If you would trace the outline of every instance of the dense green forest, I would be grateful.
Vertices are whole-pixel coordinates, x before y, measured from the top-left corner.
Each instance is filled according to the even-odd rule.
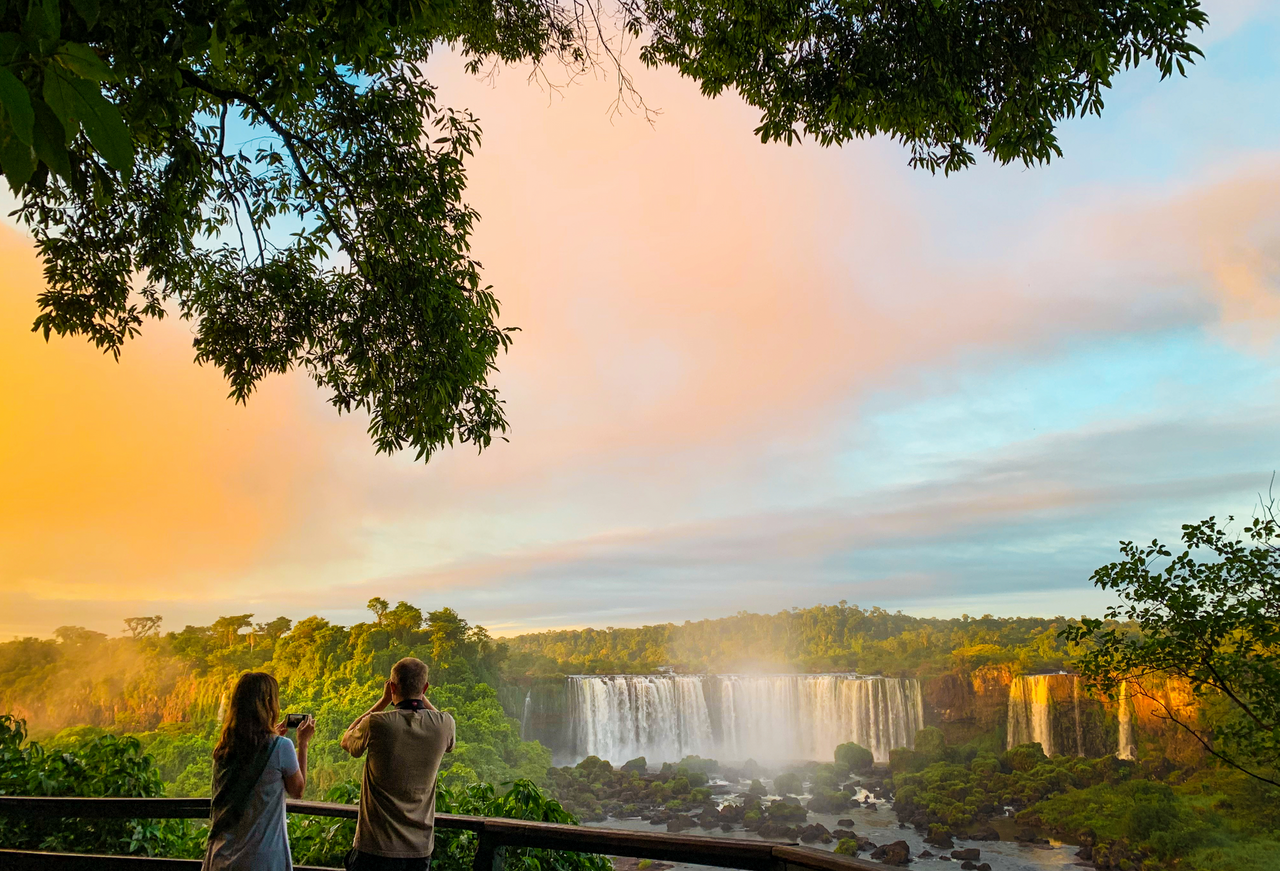
[[[763,670],[865,672],[931,679],[942,690],[980,672],[1004,676],[1073,665],[1080,651],[1060,634],[1074,620],[978,617],[934,620],[841,604],[639,628],[547,632],[498,641],[445,606],[425,613],[412,605],[372,599],[370,620],[346,628],[317,617],[256,622],[251,614],[224,616],[210,625],[163,631],[161,617],[131,617],[119,638],[77,627],[59,627],[51,639],[28,638],[0,644],[0,794],[208,796],[219,709],[233,680],[246,670],[266,670],[278,676],[284,709],[317,716],[306,796],[348,802],[357,800],[360,763],[337,746],[345,726],[377,699],[394,660],[418,655],[431,666],[431,699],[458,719],[458,747],[445,760],[440,797],[441,809],[563,822],[638,816],[672,831],[723,828],[824,844],[854,854],[881,849],[853,831],[828,830],[811,815],[859,812],[858,795],[872,802],[892,800],[899,819],[942,845],[960,837],[977,838],[1011,806],[1030,843],[1045,834],[1068,839],[1102,868],[1271,869],[1280,850],[1279,794],[1270,785],[1200,753],[1166,755],[1158,740],[1145,743],[1141,763],[1044,756],[1037,744],[1003,750],[1004,732],[994,719],[952,746],[938,727],[917,734],[915,750],[894,750],[888,770],[871,771],[868,751],[846,744],[833,761],[798,764],[785,771],[731,770],[695,757],[654,772],[637,759],[615,768],[593,757],[571,767],[553,768],[549,749],[520,737],[520,727],[498,701],[504,688],[570,673]],[[0,821],[0,842],[8,846],[194,856],[202,851],[204,828],[191,821],[112,821],[88,827],[57,821]],[[288,824],[296,862],[336,865],[351,841],[351,824],[292,815]],[[531,871],[550,865],[562,871],[608,871],[599,857],[531,854],[516,858]],[[475,847],[465,834],[442,839],[441,867],[465,868]],[[740,784],[739,802],[720,805],[708,780],[709,771]]]
[[[563,673],[649,673],[666,666],[685,672],[728,672],[752,670],[800,671],[805,672],[844,671],[925,677],[986,664],[1007,663],[1022,671],[1061,667],[1073,653],[1059,638],[1059,631],[1070,622],[1066,619],[971,617],[967,615],[952,619],[919,618],[875,608],[867,610],[843,601],[836,605],[795,608],[769,615],[741,612],[731,617],[639,627],[550,631],[509,639],[510,654],[506,668],[508,675],[542,676]]]
[[[431,666],[431,700],[454,715],[458,724],[457,750],[446,758],[445,783],[508,782],[521,777],[543,783],[552,758],[540,744],[520,741],[518,725],[504,714],[494,687],[500,683],[505,647],[446,607],[426,614],[403,601],[393,608],[375,598],[373,621],[344,628],[314,616],[293,624],[286,617],[256,624],[250,614],[222,617],[210,625],[161,633],[158,619],[130,621],[136,633],[114,638],[78,627],[60,627],[49,640],[31,638],[0,644],[0,710],[24,718],[33,735],[54,747],[74,747],[103,734],[132,735],[155,761],[168,794],[208,796],[211,776],[210,761],[220,705],[233,680],[245,670],[267,670],[279,678],[283,709],[315,714],[318,729],[312,746],[308,796],[320,796],[337,784],[358,779],[360,761],[348,758],[337,742],[348,724],[378,699],[392,663],[404,656],[418,656]]]

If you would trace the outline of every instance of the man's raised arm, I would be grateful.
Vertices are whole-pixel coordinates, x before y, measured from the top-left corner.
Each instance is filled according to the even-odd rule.
[[[388,680],[384,685],[383,695],[370,709],[363,713],[352,722],[341,738],[340,746],[353,757],[359,757],[365,752],[369,738],[367,719],[371,714],[382,711],[391,703],[393,692],[392,683]]]

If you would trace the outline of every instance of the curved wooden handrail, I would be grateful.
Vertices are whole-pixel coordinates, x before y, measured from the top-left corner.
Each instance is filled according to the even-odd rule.
[[[505,818],[442,814],[436,814],[435,824],[438,829],[471,831],[480,835],[474,871],[500,871],[504,848],[535,848],[653,859],[752,871],[883,871],[883,865],[791,843],[781,844],[766,841],[568,825]],[[209,798],[104,798],[0,796],[0,816],[57,818],[198,819],[210,816]],[[306,801],[286,801],[286,809],[291,813],[350,819],[358,818],[356,805]],[[94,868],[178,868],[177,860],[158,860],[150,864],[135,857],[93,857]],[[16,861],[16,851],[0,851],[6,861]],[[26,853],[21,855],[52,858],[54,854]],[[38,867],[24,863],[19,867]],[[133,858],[138,864],[127,864]]]

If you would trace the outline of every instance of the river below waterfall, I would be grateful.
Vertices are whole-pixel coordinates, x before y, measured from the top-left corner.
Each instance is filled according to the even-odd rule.
[[[956,849],[977,848],[981,850],[980,862],[990,863],[992,871],[1063,871],[1080,868],[1083,864],[1075,856],[1077,847],[1063,844],[1043,845],[1020,844],[1015,841],[968,841],[956,839]],[[924,835],[909,827],[901,829],[887,802],[878,810],[857,806],[837,814],[809,813],[808,823],[820,823],[830,830],[839,829],[838,819],[853,819],[853,830],[880,846],[901,840],[909,844],[914,857],[926,849],[935,854],[950,853],[924,844]],[[657,832],[665,832],[665,826],[652,826],[643,819],[610,819],[603,822],[584,824],[595,827]],[[755,833],[735,827],[734,831],[691,829],[684,833],[719,837],[767,841]],[[939,859],[935,858],[913,859],[911,867],[916,869],[934,867],[948,871],[959,871],[960,862]],[[676,863],[671,871],[683,871],[703,867]],[[815,843],[806,846],[832,851],[836,845],[835,841],[826,845]],[[747,784],[728,784],[736,789],[745,789]],[[801,796],[802,803],[807,803],[809,796]],[[869,854],[863,853],[860,858],[867,859]],[[997,820],[996,829],[1002,828]]]

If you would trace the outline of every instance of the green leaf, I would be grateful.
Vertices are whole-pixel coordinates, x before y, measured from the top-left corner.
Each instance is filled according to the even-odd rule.
[[[212,30],[210,37],[210,58],[215,68],[221,69],[225,63],[225,41],[219,38],[217,25]]]
[[[132,136],[117,107],[105,98],[98,87],[88,80],[81,79],[73,82],[73,88],[82,101],[76,116],[81,123],[91,143],[109,165],[120,172],[127,180],[134,166],[134,153]]]
[[[0,64],[8,64],[13,62],[17,55],[22,43],[21,37],[16,33],[12,32],[4,32],[0,34]]]
[[[60,11],[56,0],[44,2],[31,2],[22,29],[23,35],[41,42],[56,42],[60,35]]]
[[[87,79],[71,77],[57,67],[50,67],[45,81],[44,94],[46,101],[68,130],[68,142],[74,135],[77,122],[82,126],[91,143],[108,164],[120,172],[127,178],[132,171],[134,160],[132,137],[117,107],[104,97],[98,84]]]
[[[44,100],[63,126],[65,133],[65,143],[70,143],[78,129],[76,112],[79,102],[79,96],[73,85],[74,79],[60,66],[50,65],[46,70],[43,91]]]
[[[20,141],[27,145],[31,145],[32,129],[34,118],[30,96],[25,86],[6,67],[0,67],[0,102],[6,111],[12,130]]]
[[[81,17],[90,28],[96,23],[100,13],[100,6],[98,0],[71,0],[71,4],[74,9]]]
[[[32,100],[35,122],[33,129],[33,145],[36,156],[65,180],[70,180],[71,170],[67,148],[67,136],[63,124],[47,103],[41,100]]]
[[[89,46],[77,43],[65,42],[54,56],[61,64],[82,78],[100,82],[118,80],[116,74]]]
[[[0,165],[15,195],[30,178],[36,168],[37,160],[30,144],[30,127],[27,131],[27,141],[23,141],[15,130],[9,113],[4,113],[0,118]]]

